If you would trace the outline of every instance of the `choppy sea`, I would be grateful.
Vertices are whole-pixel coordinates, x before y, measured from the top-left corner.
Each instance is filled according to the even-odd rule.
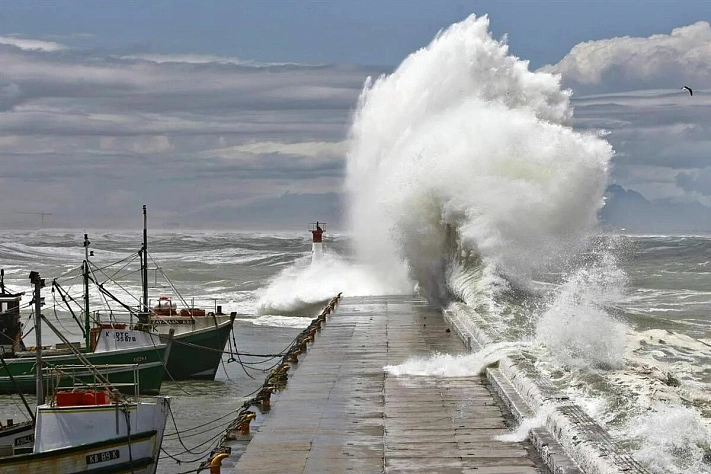
[[[581,405],[654,472],[709,473],[709,428],[711,420],[711,319],[708,309],[711,299],[711,237],[696,236],[613,236],[596,238],[567,273],[540,273],[531,287],[500,292],[485,304],[480,281],[465,261],[460,259],[459,274],[449,277],[453,295],[467,293],[462,299],[494,325],[513,343],[505,351],[520,350],[536,355],[539,369]],[[163,271],[185,299],[207,307],[220,303],[225,311],[236,311],[235,338],[238,352],[254,354],[278,353],[283,350],[329,298],[341,291],[348,296],[386,293],[366,268],[353,262],[349,237],[329,235],[323,260],[312,265],[308,233],[153,232],[148,241],[152,259],[151,298],[172,291],[162,280]],[[172,395],[176,426],[183,433],[179,441],[171,420],[164,447],[160,473],[178,472],[194,468],[214,444],[233,412],[262,382],[273,361],[247,356],[242,357],[243,366],[225,356],[215,382],[164,382],[162,393]],[[74,296],[81,293],[81,281],[72,276],[84,257],[82,232],[50,231],[0,232],[0,265],[5,271],[5,284],[14,290],[30,292],[28,273],[36,270],[48,279],[59,278]],[[130,257],[140,246],[140,233],[90,232],[92,263],[101,268]],[[59,321],[69,339],[79,340],[82,334],[59,300],[47,291],[44,315]],[[411,362],[423,376],[435,365],[431,373],[458,373],[469,361],[433,354],[431,359]],[[0,417],[21,420],[28,418],[17,396],[1,396]],[[140,294],[140,280],[129,271],[119,284],[127,294]],[[100,294],[91,292],[92,308],[105,304]],[[22,313],[29,328],[29,308]],[[138,269],[137,260],[123,270]],[[211,420],[217,420],[199,429],[189,430]],[[28,345],[34,345],[34,335],[29,335]],[[57,341],[50,334],[46,342]]]

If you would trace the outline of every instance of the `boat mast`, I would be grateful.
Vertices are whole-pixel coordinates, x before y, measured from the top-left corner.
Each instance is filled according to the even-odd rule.
[[[149,311],[148,304],[148,264],[147,241],[147,218],[146,205],[143,205],[143,247],[142,251],[143,255],[142,264],[142,275],[143,305],[142,310],[147,321]]]
[[[84,289],[84,301],[85,323],[85,343],[86,351],[90,352],[90,325],[89,302],[89,248],[90,242],[88,239],[88,234],[84,234],[85,259],[83,265]]]
[[[42,350],[41,327],[41,308],[42,304],[41,297],[41,289],[44,285],[44,281],[38,272],[32,271],[29,276],[30,280],[34,285],[34,301],[35,323],[36,345],[36,383],[37,405],[41,405],[45,403],[44,394],[42,364]]]

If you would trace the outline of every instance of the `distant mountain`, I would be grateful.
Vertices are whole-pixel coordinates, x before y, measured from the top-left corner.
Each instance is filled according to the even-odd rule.
[[[628,232],[641,233],[684,233],[707,232],[711,231],[711,208],[705,206],[698,202],[682,203],[666,199],[649,201],[639,192],[629,189],[625,189],[618,185],[610,185],[605,194],[606,202],[600,213],[600,219],[604,226],[617,230],[624,229]]]

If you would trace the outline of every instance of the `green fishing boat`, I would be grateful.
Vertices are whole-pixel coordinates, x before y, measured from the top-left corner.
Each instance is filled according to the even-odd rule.
[[[98,372],[120,390],[133,395],[134,380],[138,380],[139,394],[158,395],[165,373],[165,362],[169,355],[168,344],[135,334],[131,331],[98,333],[89,329],[89,319],[87,315],[85,322],[85,339],[83,347],[79,342],[71,343],[48,321],[44,321],[64,342],[53,346],[41,347],[42,359],[44,363],[43,386],[74,387],[94,383]],[[36,393],[38,376],[37,347],[26,348],[22,340],[22,326],[20,322],[20,304],[23,293],[12,293],[6,290],[4,283],[4,272],[0,272],[0,393],[6,394],[21,393]],[[37,323],[45,317],[35,317],[35,330],[39,336],[40,327]],[[51,370],[58,366],[70,366],[71,370]],[[87,311],[88,315],[88,297],[86,297]],[[127,342],[120,343],[119,336],[122,340]],[[35,293],[35,298],[41,297]]]
[[[228,316],[219,312],[215,314],[209,313],[203,316],[179,317],[167,318],[151,314],[147,320],[149,324],[138,324],[135,329],[145,330],[152,334],[158,335],[160,341],[165,343],[173,341],[166,368],[168,379],[177,380],[199,379],[204,380],[214,380],[221,361],[224,349],[228,342],[236,314],[232,313]],[[175,329],[175,333],[172,337],[166,333],[171,329]]]
[[[99,289],[113,304],[113,308],[107,308],[108,316],[97,313],[94,319],[107,327],[120,326],[147,333],[156,344],[172,342],[166,366],[166,376],[168,380],[214,380],[230,337],[236,313],[224,314],[220,304],[208,310],[195,307],[194,301],[190,304],[179,294],[175,286],[157,264],[155,270],[160,272],[172,292],[173,297],[161,296],[153,302],[149,299],[148,276],[148,261],[153,258],[148,254],[147,221],[146,205],[143,209],[143,246],[135,256],[140,258],[140,269],[142,293],[140,299],[131,294],[125,296],[139,301],[138,307],[127,305],[108,289],[114,283],[119,290],[124,288],[115,281],[123,277],[122,270],[130,275],[135,272],[125,264],[125,259],[115,264],[122,267],[112,273],[112,278],[96,283]],[[114,265],[109,265],[103,268],[105,274]],[[85,235],[85,248],[89,245]],[[174,331],[174,335],[169,335],[170,331]]]
[[[83,360],[75,354],[51,355],[56,349],[43,348],[42,354],[44,370],[44,386],[63,387],[71,387],[95,384],[97,371],[122,392],[133,395],[134,371],[137,371],[139,393],[147,395],[155,395],[159,394],[165,371],[163,361],[167,345],[161,344],[149,349],[140,348],[100,353],[85,353],[81,354],[86,361],[93,365],[94,371],[85,366]],[[21,393],[28,394],[36,392],[36,372],[35,351],[27,351],[13,358],[4,358],[4,363],[0,370],[0,394]]]

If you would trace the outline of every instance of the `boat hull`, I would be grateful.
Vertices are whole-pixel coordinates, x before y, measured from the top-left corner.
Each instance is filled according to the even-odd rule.
[[[34,443],[34,426],[31,420],[10,426],[3,426],[0,430],[0,447],[8,447],[16,450],[26,448],[31,449]]]
[[[134,394],[136,388],[134,382],[134,366],[136,366],[138,377],[138,393],[146,395],[155,395],[159,394],[165,371],[163,362],[166,346],[161,345],[157,347],[132,349],[97,353],[82,353],[83,357],[89,361],[101,375],[105,376],[121,393]],[[17,393],[19,389],[23,393],[29,394],[36,393],[36,360],[32,357],[5,358],[6,367],[0,367],[0,393],[5,394]],[[77,366],[71,372],[65,369],[62,376],[44,376],[44,387],[72,387],[75,382],[92,385],[96,383],[94,375],[75,354],[42,357],[44,368],[55,366]],[[8,370],[12,377],[8,376]]]
[[[153,474],[156,469],[156,463],[153,457],[145,454],[150,452],[155,444],[158,433],[154,430],[148,432],[140,433],[131,436],[131,453],[129,457],[128,437],[125,437],[40,453],[23,454],[4,458],[0,457],[0,471],[4,474],[54,474],[87,473],[120,473]]]
[[[159,397],[154,404],[144,403],[129,405],[122,404],[116,405],[72,406],[60,407],[45,405],[38,407],[35,434],[34,452],[0,457],[0,471],[4,474],[21,474],[119,473],[152,474],[156,472],[170,402],[168,398]]]
[[[223,353],[233,326],[234,317],[230,317],[229,320],[217,320],[217,324],[207,325],[202,328],[194,328],[184,331],[176,331],[168,358],[166,379],[171,380],[186,380],[190,379],[203,380],[214,380],[221,361]],[[168,343],[169,337],[161,331],[160,336],[161,342]]]

